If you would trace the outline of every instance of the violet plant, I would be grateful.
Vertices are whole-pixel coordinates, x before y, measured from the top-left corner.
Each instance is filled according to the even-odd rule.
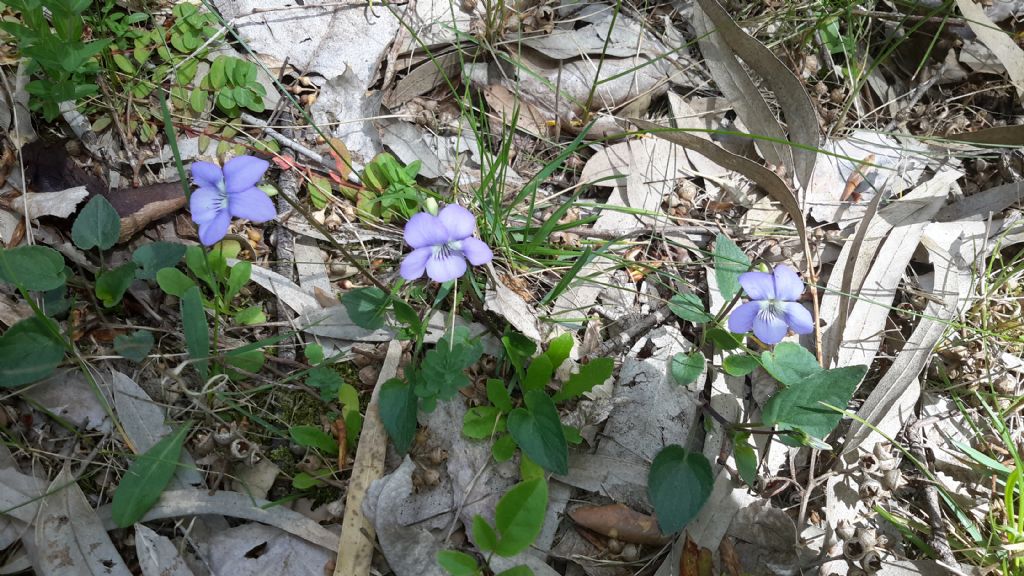
[[[724,235],[717,236],[714,251],[714,275],[718,289],[727,303],[715,315],[708,312],[696,294],[675,294],[668,307],[682,320],[693,324],[698,337],[693,350],[673,357],[670,368],[675,382],[682,386],[702,385],[700,404],[704,417],[715,422],[731,441],[733,458],[725,465],[735,476],[754,488],[756,484],[759,460],[748,439],[755,434],[771,435],[786,445],[830,449],[826,439],[837,426],[851,397],[868,370],[866,365],[825,369],[812,352],[795,342],[783,341],[790,332],[800,335],[814,332],[815,323],[810,311],[799,302],[806,288],[795,270],[780,264],[772,270],[751,270],[752,262],[734,242]],[[681,529],[698,514],[714,486],[714,470],[705,455],[671,444],[655,455],[648,475],[648,494],[663,532],[672,533]],[[730,422],[710,405],[711,387],[718,370],[733,378],[744,378],[759,369],[777,381],[779,388],[762,407],[760,422]],[[734,309],[742,290],[750,300]],[[721,362],[709,369],[707,358],[719,357]],[[741,336],[752,332],[756,339],[749,342]]]
[[[212,163],[200,161],[194,162],[191,167],[193,181],[199,187],[190,196],[190,209],[193,221],[199,226],[199,238],[204,245],[210,246],[218,242],[226,235],[232,218],[243,218],[259,224],[274,219],[277,215],[275,207],[266,193],[256,187],[269,166],[269,162],[252,156],[244,155],[229,160],[222,168]]]

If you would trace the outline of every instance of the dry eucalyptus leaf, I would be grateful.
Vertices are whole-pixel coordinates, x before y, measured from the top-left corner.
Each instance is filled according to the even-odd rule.
[[[248,495],[233,492],[221,491],[212,494],[206,490],[169,490],[162,493],[160,499],[154,507],[149,510],[139,522],[146,522],[163,519],[212,514],[250,520],[279,528],[329,551],[334,551],[338,538],[336,534],[301,514],[280,506],[269,506],[269,502],[252,498]],[[116,526],[111,517],[110,506],[106,505],[97,510],[105,528],[112,529]]]
[[[22,392],[23,395],[60,417],[73,424],[89,430],[110,431],[111,425],[103,404],[92,387],[78,369],[64,369],[56,372],[52,376]]]
[[[494,272],[493,269],[489,269],[489,284],[485,295],[484,304],[485,310],[493,312],[505,318],[515,329],[535,342],[543,342],[544,340],[539,329],[537,312],[521,296],[506,286]]]
[[[653,58],[662,57],[671,51],[653,34],[645,30],[639,22],[623,13],[614,14],[608,10],[600,19],[596,19],[584,26],[577,28],[556,28],[547,34],[535,35],[523,35],[516,41],[556,60],[566,60],[594,55],[604,57],[625,58],[640,54]]]
[[[1003,65],[1007,74],[1017,91],[1019,97],[1024,98],[1024,51],[1020,48],[1012,37],[997,26],[986,14],[982,5],[972,0],[956,0],[957,5],[964,16],[970,28],[984,45],[988,47]]]
[[[27,211],[31,219],[36,219],[41,217],[50,216],[58,218],[66,218],[75,212],[78,204],[90,194],[84,186],[78,186],[57,192],[30,192],[10,201],[10,208],[23,214]]]
[[[365,511],[375,527],[380,548],[392,570],[398,575],[443,576],[447,573],[435,562],[437,552],[445,549],[439,537],[434,536],[431,532],[412,526],[404,526],[400,520],[403,503],[413,492],[412,474],[417,465],[407,455],[400,467],[390,474],[374,482],[366,496]]]
[[[269,574],[278,574],[292,576],[323,576],[327,565],[332,561],[333,555],[330,551],[307,542],[277,528],[256,523],[248,523],[213,534],[210,541],[212,571],[219,576],[261,576]]]
[[[813,105],[802,83],[774,53],[739,27],[717,0],[696,0],[701,9],[711,23],[716,33],[721,35],[732,51],[771,88],[784,115],[790,134],[789,140],[798,145],[792,148],[793,165],[784,164],[790,168],[802,186],[806,187],[810,179],[820,138],[818,118]],[[757,130],[748,120],[747,125]]]
[[[141,524],[135,524],[135,539],[136,553],[143,576],[194,576],[192,572],[170,539]]]
[[[36,569],[44,576],[74,574],[84,576],[132,576],[130,571],[109,538],[107,532],[96,513],[91,507],[68,467],[64,466],[49,487],[40,505],[39,516],[35,525],[35,542],[38,549]]]

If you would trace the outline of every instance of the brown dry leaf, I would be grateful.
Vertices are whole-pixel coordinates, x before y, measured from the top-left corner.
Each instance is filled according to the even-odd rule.
[[[982,5],[972,0],[956,0],[957,5],[963,14],[970,28],[984,45],[989,48],[1004,67],[1011,82],[1015,87],[1019,97],[1024,98],[1024,51],[1016,43],[1013,37],[998,27],[986,14]]]
[[[541,110],[520,98],[503,86],[496,84],[491,84],[484,87],[483,92],[488,105],[492,111],[504,124],[509,125],[518,109],[518,115],[515,127],[540,138],[545,138],[549,136],[550,128],[554,126],[554,118],[549,122]]]
[[[640,544],[661,546],[671,540],[659,531],[656,518],[635,511],[621,503],[602,506],[583,506],[570,511],[569,515],[577,524],[597,533],[625,542]]]
[[[785,165],[791,168],[797,179],[804,187],[808,185],[815,162],[816,150],[820,141],[819,123],[815,109],[802,83],[778,58],[774,53],[740,28],[717,0],[698,0],[700,8],[713,25],[716,35],[721,35],[733,53],[745,62],[772,89],[783,112],[790,132],[790,141],[800,146],[793,146],[790,153],[794,163]],[[750,129],[758,129],[744,118]]]
[[[679,576],[713,576],[713,567],[712,554],[710,550],[698,546],[687,534],[685,537],[685,544],[679,562]]]
[[[456,50],[441,54],[435,54],[433,59],[429,59],[414,68],[405,76],[397,81],[393,89],[386,93],[383,102],[387,107],[394,109],[417,97],[428,93],[436,87],[445,84],[446,78],[451,79],[457,78],[462,68],[463,55]],[[417,5],[423,4],[419,1]]]
[[[722,540],[719,546],[719,552],[724,571],[730,576],[739,576],[743,573],[743,568],[736,551],[732,538],[725,536]]]

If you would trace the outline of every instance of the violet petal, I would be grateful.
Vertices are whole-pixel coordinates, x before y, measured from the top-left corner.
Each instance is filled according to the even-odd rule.
[[[784,313],[785,320],[789,327],[797,334],[808,334],[814,331],[814,322],[811,314],[804,306],[797,302],[789,302],[785,304]]]
[[[434,281],[441,283],[456,279],[462,276],[467,271],[467,264],[465,258],[460,254],[454,253],[450,253],[446,256],[442,256],[438,253],[428,260],[426,267],[427,275]]]
[[[191,165],[191,171],[193,180],[196,185],[202,188],[219,188],[224,179],[224,175],[220,167],[212,163],[201,161],[194,161]]]
[[[735,333],[748,333],[753,330],[754,320],[761,308],[761,303],[757,301],[750,301],[738,307],[732,311],[729,317],[728,324],[729,331]]]
[[[193,221],[197,224],[201,225],[209,222],[216,218],[220,212],[224,210],[225,206],[225,197],[217,188],[203,187],[192,192],[190,199],[190,210]]]
[[[754,300],[766,300],[775,298],[775,290],[773,275],[758,271],[751,271],[739,275],[739,282],[748,296]]]
[[[448,240],[461,240],[471,236],[476,226],[476,220],[472,213],[465,208],[455,204],[450,204],[441,210],[438,217],[448,232]]]
[[[254,187],[262,179],[263,175],[269,167],[269,162],[253,156],[244,155],[236,157],[228,161],[223,168],[226,190],[230,193],[236,193]]]
[[[226,234],[230,225],[231,218],[227,210],[220,210],[212,220],[199,226],[199,236],[200,240],[204,245],[209,246],[214,244],[221,240]]]
[[[474,237],[468,237],[461,241],[461,250],[470,263],[476,266],[488,263],[492,260],[493,254],[490,248],[482,241]]]
[[[422,277],[426,269],[426,266],[433,252],[433,247],[425,247],[415,249],[402,260],[400,267],[400,273],[403,278],[408,281],[412,281]]]
[[[784,318],[781,314],[775,314],[771,312],[766,308],[760,311],[754,319],[753,332],[760,340],[766,344],[771,345],[778,343],[786,336],[789,328]]]
[[[273,202],[267,194],[258,188],[253,187],[237,192],[228,193],[228,207],[232,216],[247,219],[256,223],[266,222],[275,218],[277,213]]]
[[[794,301],[798,300],[804,291],[804,284],[794,270],[784,265],[777,265],[773,271],[774,283],[774,291],[777,299],[788,301]]]
[[[420,248],[443,245],[448,241],[448,232],[438,218],[428,213],[416,213],[406,224],[404,230],[404,240],[413,248]]]

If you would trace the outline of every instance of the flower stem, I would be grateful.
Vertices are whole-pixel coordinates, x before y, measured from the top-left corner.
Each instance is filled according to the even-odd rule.
[[[454,343],[455,319],[457,303],[457,298],[458,278],[455,278],[452,293],[452,301],[450,325],[449,340],[449,351],[453,351]]]

